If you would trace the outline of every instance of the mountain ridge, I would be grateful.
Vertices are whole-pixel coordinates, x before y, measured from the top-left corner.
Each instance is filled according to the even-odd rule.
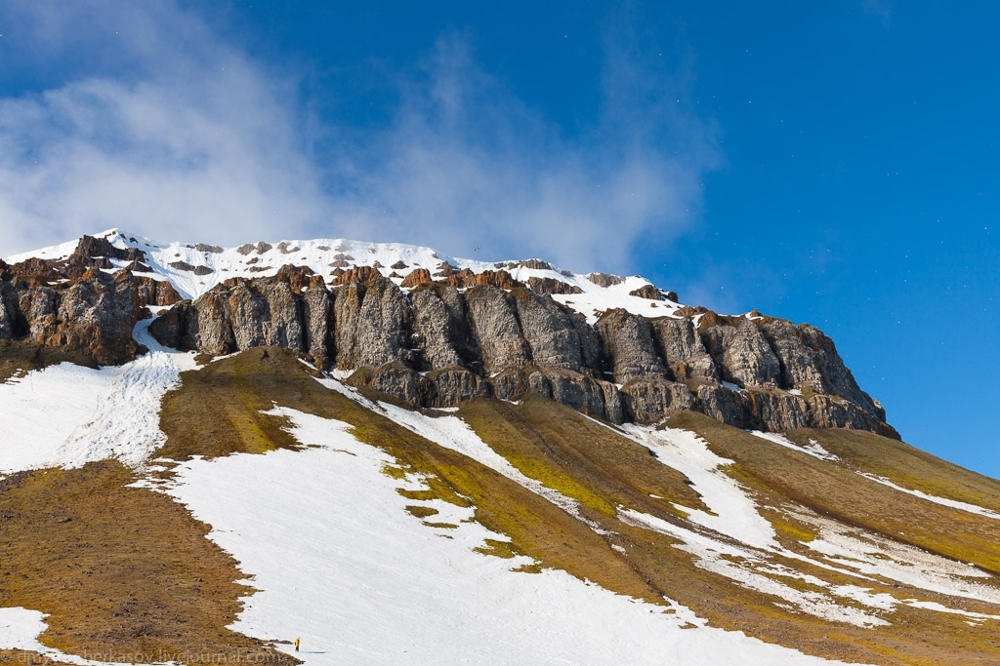
[[[140,352],[130,330],[154,308],[163,309],[149,330],[159,343],[218,356],[270,344],[305,353],[320,368],[355,372],[353,381],[417,407],[452,407],[478,396],[510,399],[531,391],[614,423],[652,423],[680,410],[698,410],[737,427],[776,431],[807,427],[852,427],[898,437],[878,403],[860,389],[829,338],[816,328],[758,315],[727,316],[677,303],[675,293],[661,291],[646,280],[601,274],[578,276],[538,259],[490,263],[443,258],[429,248],[336,240],[247,244],[227,250],[217,246],[156,243],[115,229],[101,235],[15,257],[17,263],[0,266],[0,339],[27,340],[72,351],[85,348],[101,364],[125,362]]]

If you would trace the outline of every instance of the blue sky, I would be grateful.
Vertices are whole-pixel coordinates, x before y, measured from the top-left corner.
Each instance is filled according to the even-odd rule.
[[[296,237],[335,236],[426,244],[462,257],[478,246],[496,258],[541,255],[571,269],[641,273],[690,302],[726,312],[760,311],[818,326],[831,335],[863,388],[882,401],[906,441],[984,473],[1000,477],[997,399],[1000,253],[998,235],[1000,10],[986,2],[847,0],[843,2],[419,3],[103,1],[73,3],[12,0],[0,8],[0,256],[117,226],[160,238],[227,243]]]

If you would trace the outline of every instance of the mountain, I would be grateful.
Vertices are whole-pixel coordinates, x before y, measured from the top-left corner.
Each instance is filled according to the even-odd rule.
[[[829,338],[813,327],[753,313],[733,317],[690,306],[640,277],[572,273],[537,259],[489,262],[452,258],[423,247],[338,240],[259,242],[234,248],[164,243],[115,230],[0,261],[0,602],[0,658],[74,663],[249,662],[331,664],[409,663],[1000,664],[1000,484],[903,444],[878,402],[860,389]]]

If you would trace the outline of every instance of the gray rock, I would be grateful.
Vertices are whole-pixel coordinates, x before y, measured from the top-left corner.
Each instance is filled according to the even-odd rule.
[[[363,368],[350,377],[348,382],[357,386],[365,386],[385,395],[407,403],[414,407],[420,407],[433,402],[435,390],[433,383],[425,377],[398,361],[392,361],[374,369],[368,368]]]
[[[702,411],[717,420],[742,429],[749,429],[757,426],[750,402],[742,393],[734,391],[717,384],[702,384],[697,387],[696,394]]]
[[[772,432],[779,432],[812,426],[809,407],[804,399],[798,396],[767,391],[748,391],[747,395],[756,422],[753,427]]]
[[[596,380],[598,385],[601,389],[603,395],[604,407],[604,418],[608,421],[615,424],[621,424],[625,422],[626,415],[624,401],[623,397],[616,386],[610,382],[600,380]]]
[[[549,296],[538,296],[525,289],[517,289],[512,293],[523,335],[529,346],[532,361],[539,366],[579,371],[584,365],[583,350],[577,327],[574,323],[572,316]]]
[[[131,335],[136,322],[148,313],[136,297],[136,282],[129,273],[121,273],[116,278],[98,270],[88,270],[69,287],[57,289],[45,286],[31,286],[19,291],[9,285],[4,289],[3,306],[11,336],[25,337],[35,342],[52,346],[59,346],[70,351],[83,350],[101,365],[117,365],[133,359],[140,348]]]
[[[666,380],[668,376],[665,366],[657,353],[650,322],[644,318],[621,309],[615,309],[607,312],[596,322],[596,328],[602,339],[611,361],[615,381],[624,384],[636,378],[658,378]]]
[[[477,397],[486,398],[492,395],[491,385],[484,379],[466,369],[458,367],[453,367],[429,372],[426,376],[435,386],[434,397],[428,407],[454,407]]]
[[[11,339],[18,336],[18,318],[20,313],[18,305],[17,290],[8,282],[0,279],[0,339]]]
[[[357,328],[358,363],[362,366],[377,366],[392,361],[399,360],[410,366],[415,362],[416,354],[412,347],[413,313],[406,296],[393,282],[379,276],[368,285],[361,306]]]
[[[527,392],[529,389],[526,379],[521,369],[517,368],[508,368],[489,378],[489,382],[493,396],[502,400],[511,400]]]
[[[715,365],[690,319],[681,319],[662,318],[651,321],[660,353],[675,379],[679,381],[689,378],[712,381],[718,379]]]
[[[780,362],[772,349],[753,321],[744,317],[715,317],[709,320],[709,315],[705,315],[700,325],[700,334],[703,342],[723,380],[731,382],[743,388],[770,386],[777,386],[780,380],[781,372]]]
[[[300,296],[301,304],[301,313],[304,325],[304,348],[318,367],[325,370],[330,367],[331,361],[335,354],[335,323],[333,315],[334,307],[333,295],[329,292],[322,281],[316,281]]]
[[[530,362],[530,349],[522,334],[516,307],[511,296],[501,289],[487,285],[468,290],[465,295],[472,333],[480,351],[484,372],[493,373],[509,368],[522,368]]]
[[[193,349],[213,355],[222,355],[237,352],[236,340],[228,302],[229,288],[219,285],[197,299],[190,307],[191,314],[186,323],[186,334],[181,349]]]
[[[548,397],[559,403],[569,406],[585,414],[604,417],[606,413],[604,388],[595,380],[581,373],[570,370],[558,368],[545,368],[540,370],[536,374],[543,375],[547,381]]]
[[[478,352],[468,324],[468,313],[465,301],[455,287],[436,284],[425,284],[413,290],[409,295],[414,311],[414,344],[420,351],[423,368],[443,368],[454,366],[476,368],[479,364]]]
[[[696,409],[697,402],[686,385],[669,381],[661,377],[637,378],[624,385],[621,390],[627,415],[632,421],[642,424],[655,423],[675,412]]]
[[[398,360],[409,366],[415,363],[417,355],[412,346],[413,322],[413,312],[404,294],[395,284],[376,273],[366,285],[359,282],[352,282],[340,287],[336,294],[334,304],[336,327],[337,366],[342,369],[354,369],[367,366],[376,367]]]
[[[260,346],[277,346],[305,352],[304,331],[296,297],[288,284],[266,278],[251,282],[238,278],[230,289],[227,301],[229,317],[232,327],[236,348],[240,351]]]
[[[885,412],[868,394],[861,390],[837,351],[833,341],[815,327],[804,325],[796,326],[786,320],[766,318],[763,322],[760,330],[775,351],[780,361],[782,388],[807,388],[819,394],[829,394],[839,396],[856,405],[881,422],[885,419]]]

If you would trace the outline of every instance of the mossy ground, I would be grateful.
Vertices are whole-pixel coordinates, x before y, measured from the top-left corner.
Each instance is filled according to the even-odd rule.
[[[788,438],[803,447],[813,440],[857,469],[890,479],[898,485],[937,496],[978,505],[1000,513],[1000,481],[978,474],[942,460],[902,442],[865,431],[842,429],[802,429],[788,432]]]
[[[137,477],[118,462],[106,461],[71,470],[50,469],[14,474],[0,481],[0,522],[4,534],[0,542],[0,605],[29,608],[48,614],[42,643],[65,652],[107,661],[145,661],[190,660],[191,655],[206,654],[225,655],[229,662],[245,662],[260,658],[269,663],[297,663],[263,644],[227,629],[242,606],[238,598],[249,590],[235,581],[244,577],[231,557],[205,537],[209,529],[166,495],[146,489],[128,487]]]
[[[12,378],[17,377],[29,371],[43,368],[65,362],[70,362],[79,365],[92,368],[98,367],[93,358],[86,351],[79,351],[67,352],[60,348],[27,341],[5,340],[0,340],[0,382],[5,382]]]

